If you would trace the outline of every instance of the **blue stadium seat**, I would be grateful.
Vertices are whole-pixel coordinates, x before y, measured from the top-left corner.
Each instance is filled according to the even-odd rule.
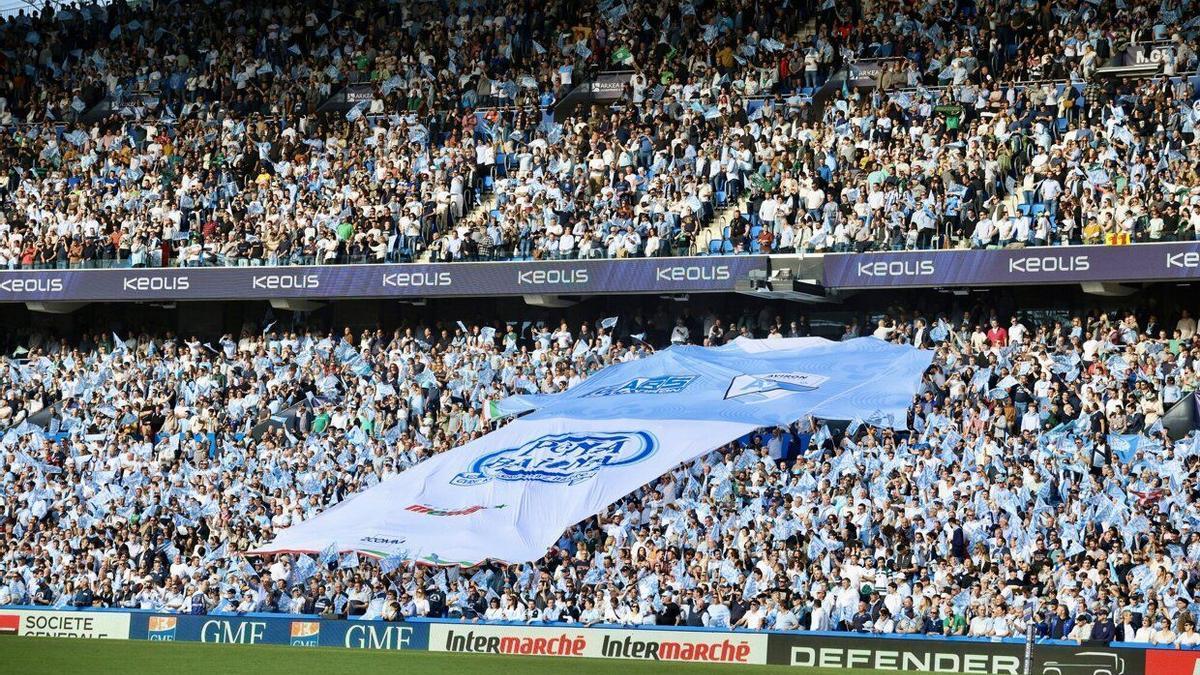
[[[715,255],[720,254],[723,241],[715,239],[711,239],[708,244],[708,253],[711,255]]]

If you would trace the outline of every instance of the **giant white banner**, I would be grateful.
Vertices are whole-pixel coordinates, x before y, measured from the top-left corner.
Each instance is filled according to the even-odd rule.
[[[568,527],[608,507],[618,499],[682,463],[695,459],[760,427],[786,424],[808,415],[830,419],[862,418],[901,428],[933,353],[866,338],[837,343],[818,338],[771,340],[739,340],[719,348],[675,347],[641,360],[611,366],[562,394],[522,397],[522,407],[532,412],[493,433],[430,459],[284,531],[268,545],[250,553],[319,552],[335,543],[339,551],[353,550],[377,556],[401,555],[431,564],[472,565],[488,559],[519,563],[539,559]]]

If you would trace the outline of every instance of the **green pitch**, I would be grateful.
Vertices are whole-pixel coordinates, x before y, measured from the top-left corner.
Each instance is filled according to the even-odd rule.
[[[491,675],[513,672],[529,675],[572,673],[617,673],[624,675],[667,672],[684,674],[707,673],[730,675],[771,672],[798,675],[874,675],[874,670],[808,669],[767,666],[703,665],[656,662],[453,654],[414,651],[394,652],[353,650],[337,648],[302,648],[274,645],[251,645],[7,637],[0,639],[0,672],[26,675],[76,673],[159,673],[212,675],[237,672],[294,674],[312,672],[327,674],[348,673],[359,675],[388,672],[447,673],[455,675]]]

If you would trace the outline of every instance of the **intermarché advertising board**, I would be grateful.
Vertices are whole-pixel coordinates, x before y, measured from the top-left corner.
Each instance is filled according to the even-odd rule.
[[[435,623],[430,625],[429,650],[443,652],[578,657],[707,663],[766,664],[768,635],[761,633],[605,629],[566,625],[559,627],[535,627],[496,625]]]
[[[573,295],[668,292],[733,292],[738,280],[768,269],[767,256],[719,256],[612,260],[574,260],[535,262],[512,262],[272,267],[103,269],[99,270],[0,270],[0,302],[156,301],[301,298],[403,298],[540,295],[548,294]]]
[[[897,639],[884,638],[868,639],[825,635],[771,634],[767,656],[769,664],[814,668],[849,669],[856,668],[892,672],[953,673],[965,675],[1024,675],[1024,644],[1019,642],[993,642],[969,640]],[[1175,671],[1147,669],[1145,651],[1084,644],[1078,646],[1034,645],[1032,675],[1166,675]]]

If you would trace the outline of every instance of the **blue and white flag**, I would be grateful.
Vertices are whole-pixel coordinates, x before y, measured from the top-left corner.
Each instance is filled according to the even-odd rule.
[[[786,426],[800,418],[847,419],[872,414],[902,425],[934,352],[868,338],[834,342],[820,338],[740,339],[721,347],[678,346],[643,359],[612,365],[563,393],[522,396],[527,415],[479,439],[419,463],[392,480],[383,481],[333,508],[280,532],[273,541],[252,553],[320,550],[336,539],[343,549],[387,557],[412,548],[443,564],[472,565],[484,560],[523,562],[539,559],[566,528],[600,511],[654,478],[762,427]],[[451,528],[434,511],[460,512]]]
[[[403,566],[404,560],[404,554],[395,554],[397,555],[388,556],[383,558],[379,561],[379,565],[382,572],[386,574],[393,572]]]
[[[1138,449],[1141,442],[1141,437],[1136,434],[1118,435],[1120,434],[1110,434],[1108,437],[1109,446],[1113,454],[1117,456],[1123,464],[1129,464],[1133,459]]]
[[[322,565],[326,565],[338,559],[338,546],[335,541],[331,541],[319,554],[318,559]]]

